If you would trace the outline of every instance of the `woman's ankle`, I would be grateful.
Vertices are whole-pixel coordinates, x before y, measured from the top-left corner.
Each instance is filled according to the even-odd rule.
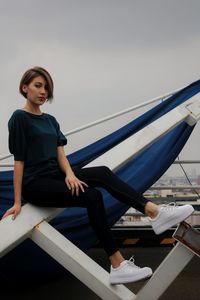
[[[119,267],[122,261],[123,262],[125,260],[121,253],[119,252],[121,251],[116,251],[114,254],[109,257],[112,267],[115,268]]]
[[[158,206],[152,202],[150,201],[148,202],[147,203],[145,207],[145,214],[151,218],[155,218],[158,214]]]

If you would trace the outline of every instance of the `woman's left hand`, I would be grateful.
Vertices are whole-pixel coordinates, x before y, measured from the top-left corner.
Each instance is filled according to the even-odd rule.
[[[70,174],[65,177],[65,183],[66,183],[68,188],[70,189],[68,190],[71,190],[72,195],[76,194],[76,196],[79,196],[79,190],[80,188],[83,193],[84,191],[84,187],[88,187],[88,185],[84,182],[78,179],[74,174]]]
[[[17,204],[14,204],[13,207],[12,207],[6,211],[6,212],[2,217],[2,219],[5,218],[10,215],[14,215],[12,217],[13,221],[19,214],[21,210],[21,203]]]

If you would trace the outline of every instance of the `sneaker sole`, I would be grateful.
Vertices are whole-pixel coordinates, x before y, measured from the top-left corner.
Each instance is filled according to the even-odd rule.
[[[120,284],[135,282],[136,282],[140,281],[145,280],[151,277],[153,273],[150,274],[149,272],[148,274],[141,276],[134,276],[136,277],[132,276],[128,277],[114,280],[115,279],[111,280],[110,279],[110,283],[111,285]]]
[[[157,235],[162,233],[164,232],[173,226],[176,225],[181,222],[188,218],[194,211],[194,208],[193,207],[189,207],[187,212],[184,212],[186,213],[182,215],[178,218],[174,218],[170,220],[158,228],[155,232]]]

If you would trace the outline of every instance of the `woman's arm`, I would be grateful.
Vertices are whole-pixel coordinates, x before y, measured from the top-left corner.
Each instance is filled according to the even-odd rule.
[[[69,175],[74,175],[73,171],[67,158],[64,151],[64,147],[62,146],[58,146],[57,149],[57,157],[59,165],[61,169],[66,175],[66,176]]]
[[[20,213],[21,209],[21,196],[22,186],[22,182],[24,167],[24,162],[22,161],[14,161],[14,175],[13,179],[14,183],[14,206],[7,210],[7,211],[3,216],[2,218],[4,218],[8,216],[9,215],[13,214],[13,218],[14,220],[19,213]]]
[[[84,186],[88,186],[86,183],[80,180],[75,176],[73,171],[67,158],[64,151],[64,147],[62,146],[58,146],[57,149],[57,157],[59,165],[61,169],[66,175],[65,181],[68,187],[72,192],[72,195],[74,195],[75,190],[76,192],[77,197],[79,194],[79,187],[83,193],[84,191]]]

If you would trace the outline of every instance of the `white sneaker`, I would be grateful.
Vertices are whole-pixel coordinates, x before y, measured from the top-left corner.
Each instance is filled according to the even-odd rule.
[[[190,205],[176,206],[176,204],[175,203],[170,203],[167,205],[160,205],[158,208],[158,215],[154,218],[149,218],[149,220],[152,226],[154,231],[157,235],[162,233],[171,227],[181,222],[191,215],[194,210],[194,208]]]
[[[147,267],[140,268],[134,264],[134,260],[132,256],[128,261],[126,260],[121,263],[119,267],[115,268],[114,269],[111,265],[110,280],[110,284],[121,284],[131,282],[135,282],[149,277],[152,275],[152,271],[151,268]]]

